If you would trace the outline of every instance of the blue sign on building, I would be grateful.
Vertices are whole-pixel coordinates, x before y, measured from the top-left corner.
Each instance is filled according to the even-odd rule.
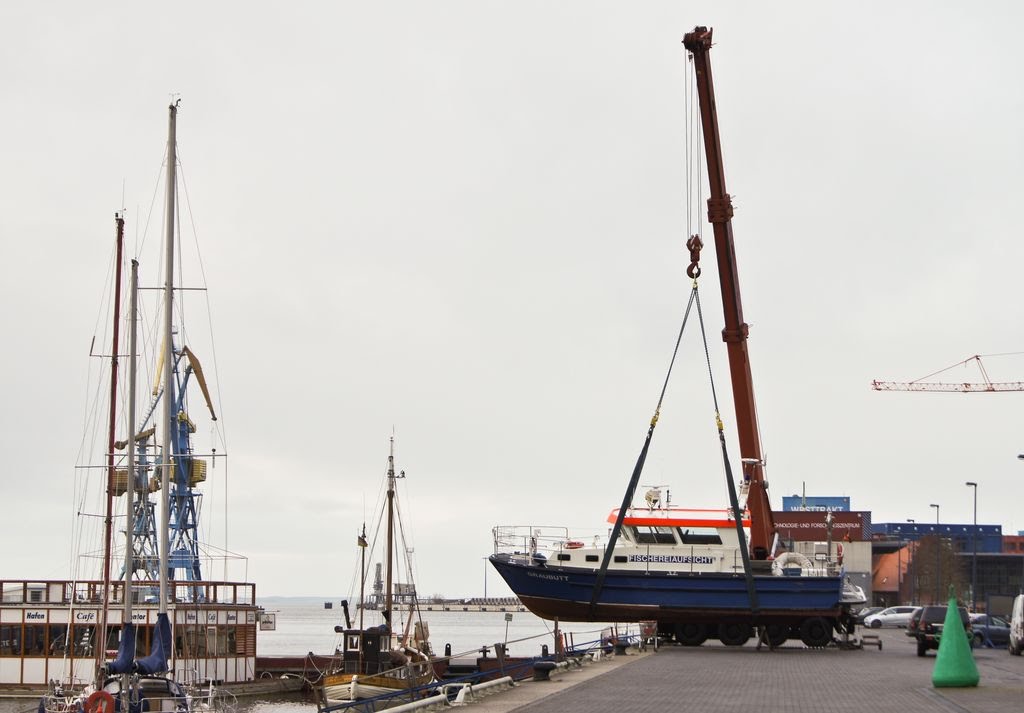
[[[898,523],[877,523],[873,525],[873,533],[891,540],[895,539],[913,541],[935,535],[952,540],[957,551],[962,552],[971,552],[976,546],[978,553],[1002,553],[1002,541],[1003,537],[1001,525],[980,525],[966,524],[896,522]]]
[[[782,497],[784,511],[850,511],[850,497],[816,497],[795,495]]]

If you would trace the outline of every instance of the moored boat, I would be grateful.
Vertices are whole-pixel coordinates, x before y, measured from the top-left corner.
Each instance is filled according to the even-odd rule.
[[[394,580],[397,552],[410,553],[409,548],[398,544],[397,539],[403,537],[404,529],[399,526],[400,515],[396,486],[397,480],[406,476],[403,470],[396,476],[394,461],[394,439],[392,435],[387,465],[385,498],[378,524],[384,528],[385,548],[384,578],[381,582],[382,588],[369,599],[365,592],[367,576],[366,552],[369,547],[365,527],[356,540],[360,551],[358,625],[352,625],[347,599],[341,603],[346,625],[334,627],[341,639],[334,665],[322,678],[317,688],[320,708],[333,706],[345,702],[403,693],[413,697],[422,694],[422,689],[435,681],[427,623],[416,619],[417,613],[415,587],[411,582],[411,569],[408,583],[398,586]],[[396,619],[399,598],[406,606],[407,617],[404,624]],[[366,617],[379,613],[380,623],[367,626]]]
[[[205,446],[193,438],[197,428],[188,411],[188,394],[199,386],[212,420],[216,419],[200,365],[190,348],[177,342],[184,329],[173,321],[185,311],[173,309],[175,237],[176,104],[171,104],[167,160],[167,228],[164,245],[163,325],[155,330],[153,363],[159,376],[150,401],[136,424],[134,359],[146,350],[133,339],[126,349],[117,332],[121,290],[123,219],[117,216],[118,247],[112,274],[117,275],[112,301],[115,313],[109,379],[109,420],[93,422],[104,430],[103,465],[84,460],[78,467],[84,492],[99,492],[77,508],[80,523],[103,521],[102,556],[96,557],[87,527],[77,538],[78,557],[74,575],[64,579],[10,579],[0,581],[3,615],[0,621],[0,689],[50,689],[40,705],[43,710],[106,709],[108,698],[118,710],[130,710],[139,697],[172,700],[174,711],[200,708],[197,688],[255,680],[257,607],[254,583],[227,579],[227,552],[223,580],[203,577],[203,565],[217,559],[214,547],[200,543],[198,516],[207,464],[226,457],[220,440]],[[119,361],[132,360],[127,397],[117,377]],[[137,277],[133,268],[131,327],[136,330]],[[91,508],[97,500],[106,504],[100,513]],[[99,558],[100,567],[88,569]]]

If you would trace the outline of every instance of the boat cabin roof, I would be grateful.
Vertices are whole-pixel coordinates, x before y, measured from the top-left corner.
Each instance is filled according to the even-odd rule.
[[[735,528],[735,522],[729,510],[723,509],[642,508],[628,508],[622,523],[627,526],[675,527],[693,528]],[[610,513],[606,521],[614,524],[618,517],[620,508],[615,508]],[[742,523],[744,527],[750,528],[750,518],[749,511],[745,511]]]

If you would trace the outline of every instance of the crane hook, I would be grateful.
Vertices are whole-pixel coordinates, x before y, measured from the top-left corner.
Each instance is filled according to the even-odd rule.
[[[691,262],[687,268],[686,273],[688,277],[695,279],[699,277],[701,273],[701,269],[699,265],[700,254],[703,244],[698,234],[694,234],[687,240],[686,245],[690,252],[690,258]]]

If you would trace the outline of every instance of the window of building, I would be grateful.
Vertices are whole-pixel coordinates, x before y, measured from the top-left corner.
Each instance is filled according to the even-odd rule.
[[[43,624],[28,624],[24,626],[24,643],[23,648],[25,656],[46,656],[46,650],[47,626]]]
[[[8,624],[0,625],[0,657],[6,657],[11,656],[20,657],[22,652],[22,627],[20,623],[18,624]]]

